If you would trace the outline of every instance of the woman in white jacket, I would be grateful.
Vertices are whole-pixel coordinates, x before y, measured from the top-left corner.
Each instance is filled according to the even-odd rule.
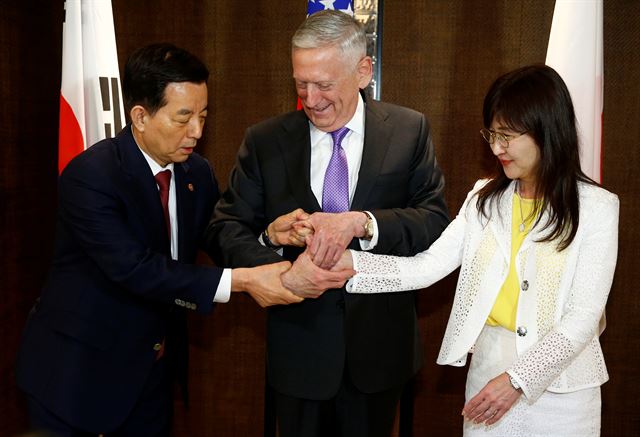
[[[334,270],[354,267],[357,273],[346,286],[351,293],[412,290],[427,287],[461,266],[454,303],[437,363],[463,367],[469,352],[474,352],[467,379],[464,436],[597,436],[600,432],[600,386],[609,379],[598,339],[615,268],[617,252],[619,202],[616,196],[594,184],[580,169],[578,141],[573,107],[567,88],[558,74],[548,66],[531,66],[516,70],[496,79],[485,98],[483,110],[485,128],[480,131],[498,160],[495,177],[477,182],[454,221],[428,250],[408,259],[348,250]]]

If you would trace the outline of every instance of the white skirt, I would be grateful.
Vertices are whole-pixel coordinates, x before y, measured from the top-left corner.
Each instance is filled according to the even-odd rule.
[[[464,436],[469,437],[483,436],[526,437],[563,437],[574,436],[587,437],[600,435],[601,407],[600,386],[567,393],[554,393],[546,391],[531,405],[523,394],[496,424],[489,426],[464,420]],[[507,370],[517,358],[515,339],[516,334],[503,328],[485,325],[475,345],[466,384],[466,401],[474,396],[492,379]]]

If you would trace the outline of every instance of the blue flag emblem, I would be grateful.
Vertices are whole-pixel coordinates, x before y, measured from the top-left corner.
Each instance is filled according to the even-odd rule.
[[[353,15],[353,0],[308,0],[308,16],[316,12],[327,9],[341,10],[342,11]]]

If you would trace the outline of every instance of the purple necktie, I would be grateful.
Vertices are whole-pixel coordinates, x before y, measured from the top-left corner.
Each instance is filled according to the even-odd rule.
[[[324,181],[322,203],[322,208],[324,212],[335,213],[349,211],[349,181],[348,164],[345,152],[341,145],[342,141],[349,131],[348,127],[343,127],[330,133],[333,140],[333,152],[325,174]]]
[[[171,177],[172,175],[171,170],[167,169],[156,174],[155,179],[158,185],[159,189],[159,193],[164,215],[167,232],[170,242],[171,238],[171,231],[170,218],[168,206],[169,193]]]

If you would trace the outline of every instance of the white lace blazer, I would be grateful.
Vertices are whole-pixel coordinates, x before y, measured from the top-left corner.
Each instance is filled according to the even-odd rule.
[[[617,196],[601,188],[581,183],[579,187],[580,205],[579,225],[576,236],[569,247],[558,253],[555,243],[535,242],[545,234],[534,228],[525,239],[516,257],[516,267],[521,285],[516,318],[518,359],[507,372],[520,384],[527,399],[533,403],[545,390],[562,393],[601,385],[609,379],[598,338],[602,331],[599,327],[613,278],[617,255],[619,202]],[[347,283],[347,291],[354,293],[413,290],[428,287],[461,266],[454,302],[437,362],[442,365],[464,366],[467,357],[484,325],[508,272],[510,257],[512,205],[515,183],[510,186],[491,211],[491,221],[480,216],[476,207],[476,192],[488,181],[480,180],[468,195],[459,213],[437,241],[427,250],[413,257],[397,257],[353,251],[354,268],[358,273]]]

